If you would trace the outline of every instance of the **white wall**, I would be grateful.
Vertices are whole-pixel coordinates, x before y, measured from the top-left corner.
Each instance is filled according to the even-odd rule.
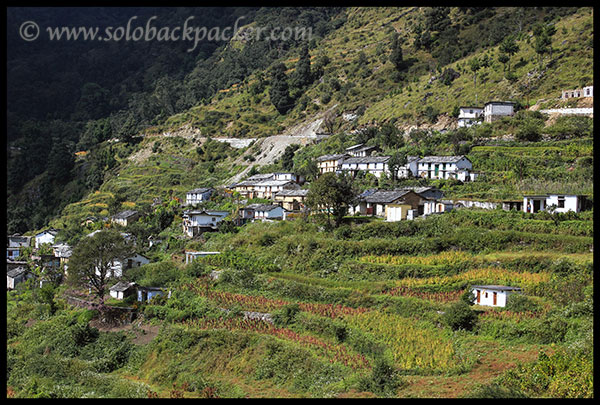
[[[477,305],[493,306],[498,307],[505,307],[508,296],[513,292],[505,291],[501,291],[489,289],[481,288],[473,288],[472,291],[474,296],[477,297],[477,290],[481,291],[480,292],[480,299],[479,303],[475,298],[474,304]],[[493,305],[493,296],[495,291],[497,295],[496,298],[496,305]]]

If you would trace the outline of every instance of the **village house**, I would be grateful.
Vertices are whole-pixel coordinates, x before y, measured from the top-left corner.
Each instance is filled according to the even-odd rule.
[[[56,229],[50,229],[39,233],[35,235],[35,240],[34,244],[36,249],[38,249],[44,244],[48,244],[52,245],[58,232]]]
[[[110,296],[121,301],[129,296],[135,295],[136,289],[136,282],[119,281],[114,285],[109,288],[109,292]]]
[[[474,304],[479,305],[497,307],[505,307],[509,296],[515,293],[521,293],[522,289],[517,287],[504,286],[500,285],[474,285],[470,287],[475,299]]]
[[[345,153],[343,154],[334,154],[324,155],[317,158],[317,165],[319,169],[319,173],[322,174],[330,172],[336,172],[340,170],[343,160],[351,156]]]
[[[21,266],[26,267],[29,265],[27,261],[15,261],[9,260],[7,259],[6,265],[7,271]]]
[[[127,226],[132,223],[138,220],[140,216],[139,212],[134,210],[127,210],[119,213],[113,216],[111,219],[112,222],[123,226]]]
[[[473,125],[481,123],[481,121],[484,115],[484,108],[478,107],[465,106],[459,108],[458,122],[458,128],[465,127],[469,127]]]
[[[379,178],[385,173],[389,174],[387,162],[390,158],[390,156],[367,156],[365,157],[350,157],[343,160],[340,169],[341,172],[348,172],[355,176],[360,171],[371,174]]]
[[[255,198],[272,199],[273,195],[281,190],[294,189],[299,189],[300,187],[296,181],[283,179],[283,180],[270,179],[260,180],[253,180],[249,179],[233,185],[234,190],[238,192],[243,197],[249,199]]]
[[[464,182],[469,181],[474,179],[474,175],[471,173],[472,167],[471,161],[463,155],[458,156],[429,156],[419,159],[418,163],[417,176],[430,179],[448,179],[453,178]]]
[[[184,234],[190,237],[195,237],[207,231],[214,231],[218,229],[218,225],[225,217],[229,215],[229,211],[216,211],[194,210],[185,211],[182,217],[182,225]]]
[[[361,144],[354,145],[350,147],[346,148],[346,153],[353,157],[365,157],[370,156],[373,152],[377,150],[377,147],[373,146],[365,146],[361,142]]]
[[[31,243],[31,236],[23,236],[16,234],[8,237],[7,256],[7,260],[14,260],[21,255],[21,251],[25,248],[30,247]]]
[[[586,197],[582,195],[544,194],[546,195],[527,195],[523,197],[522,208],[524,212],[533,213],[541,211],[545,211],[552,206],[555,212],[565,213],[570,211],[579,212],[583,210],[586,204]]]
[[[67,244],[63,243],[59,243],[52,246],[53,252],[55,257],[59,258],[61,266],[64,266],[65,270],[67,269],[68,265],[67,266],[68,261],[72,254],[72,247]]]
[[[404,210],[415,210],[421,215],[422,209],[423,198],[412,190],[402,189],[400,190],[378,190],[366,193],[359,197],[357,206],[353,207],[352,212],[357,212],[363,215],[374,215],[383,217],[387,217],[386,207],[390,205],[406,205],[410,207]],[[399,216],[406,218],[406,213],[399,214],[395,212],[389,215],[395,218]],[[393,211],[398,210],[396,206]]]
[[[25,281],[33,276],[26,267],[18,267],[7,271],[7,290],[13,290],[16,286],[18,284]]]
[[[298,211],[305,207],[305,203],[306,197],[308,193],[308,189],[299,189],[295,190],[283,190],[276,193],[273,197],[274,202],[289,211]]]
[[[106,277],[109,278],[113,277],[118,278],[123,277],[124,272],[132,268],[137,268],[143,265],[150,263],[150,259],[140,254],[136,253],[124,259],[116,259],[112,261],[109,269],[107,272]],[[96,274],[100,275],[99,270],[96,270]]]
[[[416,177],[418,172],[418,162],[420,158],[417,156],[407,156],[406,164],[398,168],[397,174],[397,178],[401,178]]]
[[[284,219],[287,211],[279,205],[273,204],[251,204],[239,210],[241,211],[239,213],[241,219],[245,222],[249,220],[280,220]]]
[[[215,190],[211,188],[197,188],[192,190],[191,190],[186,193],[186,200],[185,205],[196,205],[203,202],[210,200],[211,195]]]
[[[515,103],[511,102],[501,101],[494,101],[484,104],[484,120],[487,124],[498,120],[504,117],[510,116],[514,116],[514,111]]]

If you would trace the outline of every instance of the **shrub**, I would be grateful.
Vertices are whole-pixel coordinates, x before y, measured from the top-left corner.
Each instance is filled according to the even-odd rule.
[[[467,303],[461,300],[451,305],[444,314],[443,319],[448,326],[454,330],[464,329],[465,330],[471,330],[475,326],[477,319],[477,314]]]

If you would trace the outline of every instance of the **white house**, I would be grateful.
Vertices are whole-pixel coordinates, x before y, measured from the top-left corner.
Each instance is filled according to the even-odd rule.
[[[249,220],[267,220],[284,219],[285,213],[288,211],[279,205],[273,204],[252,204],[247,206],[240,210],[240,214],[242,219]]]
[[[364,144],[358,144],[350,147],[346,148],[346,153],[354,157],[363,157],[370,156],[372,152],[378,149],[374,146],[364,146]]]
[[[32,277],[31,273],[27,269],[26,267],[18,267],[7,271],[7,289],[10,290],[15,289],[16,285]]]
[[[119,224],[123,226],[126,226],[136,221],[140,216],[138,211],[132,210],[128,210],[118,213],[111,218],[111,222]]]
[[[22,249],[30,246],[31,242],[31,236],[23,236],[16,234],[8,237],[7,255],[7,259],[13,260],[20,256],[20,253]]]
[[[547,194],[543,195],[524,195],[522,207],[524,212],[534,213],[547,210],[552,206],[554,207],[554,211],[563,213],[571,211],[576,212],[582,211],[585,201],[585,196],[578,195]]]
[[[191,190],[186,193],[186,201],[185,205],[195,205],[209,200],[211,195],[214,190],[211,188],[198,188]]]
[[[188,236],[193,237],[198,235],[205,231],[216,230],[219,223],[230,213],[226,211],[216,211],[194,210],[189,211],[185,211],[182,217],[183,221],[182,220],[183,232]]]
[[[445,179],[454,178],[463,181],[467,181],[471,180],[470,173],[472,169],[472,164],[470,160],[463,155],[458,156],[429,156],[419,159],[417,165],[417,176],[432,179]]]
[[[501,101],[492,101],[494,102],[489,102],[484,105],[484,121],[489,123],[500,119],[504,117],[514,115],[514,109],[515,103],[511,102]]]
[[[521,293],[521,289],[522,288],[498,285],[475,285],[470,287],[475,299],[474,304],[495,307],[505,307],[509,296],[515,293]]]
[[[418,172],[418,162],[420,158],[417,156],[407,156],[407,163],[403,166],[398,169],[397,174],[397,178],[416,177]]]
[[[249,199],[258,198],[271,199],[274,194],[282,190],[291,189],[296,189],[300,188],[299,184],[296,181],[284,179],[280,180],[272,179],[255,180],[250,179],[237,183],[232,187],[242,196]]]
[[[458,127],[469,127],[473,125],[481,123],[481,120],[484,114],[484,109],[480,107],[465,106],[459,108]]]
[[[44,243],[53,244],[58,231],[54,229],[50,229],[39,233],[35,236],[35,249],[39,249]]]
[[[122,277],[124,271],[132,268],[136,268],[146,264],[150,263],[150,259],[137,253],[122,260],[116,259],[112,261],[110,269],[107,272],[106,277]],[[100,275],[99,270],[96,270],[96,274]]]
[[[109,290],[110,296],[116,299],[122,300],[131,294],[135,293],[135,289],[136,283],[132,282],[120,281],[108,289]]]
[[[356,175],[357,172],[361,171],[372,174],[377,177],[381,177],[383,173],[389,174],[388,166],[387,163],[391,156],[367,156],[365,157],[350,157],[343,160],[340,169],[343,173],[345,171]]]
[[[425,216],[433,214],[437,214],[450,211],[454,208],[454,204],[452,201],[448,200],[426,199],[423,204],[424,205],[423,214]]]

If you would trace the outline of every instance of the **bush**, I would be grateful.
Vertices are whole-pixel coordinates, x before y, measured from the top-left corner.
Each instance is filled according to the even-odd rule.
[[[387,361],[380,357],[376,359],[370,376],[364,377],[359,380],[358,389],[365,391],[369,391],[382,396],[395,396],[397,390],[405,384],[399,377],[397,370]]]
[[[477,314],[467,303],[461,300],[451,305],[444,314],[443,319],[446,324],[453,330],[460,330],[458,329],[471,330],[475,326],[477,319]]]

